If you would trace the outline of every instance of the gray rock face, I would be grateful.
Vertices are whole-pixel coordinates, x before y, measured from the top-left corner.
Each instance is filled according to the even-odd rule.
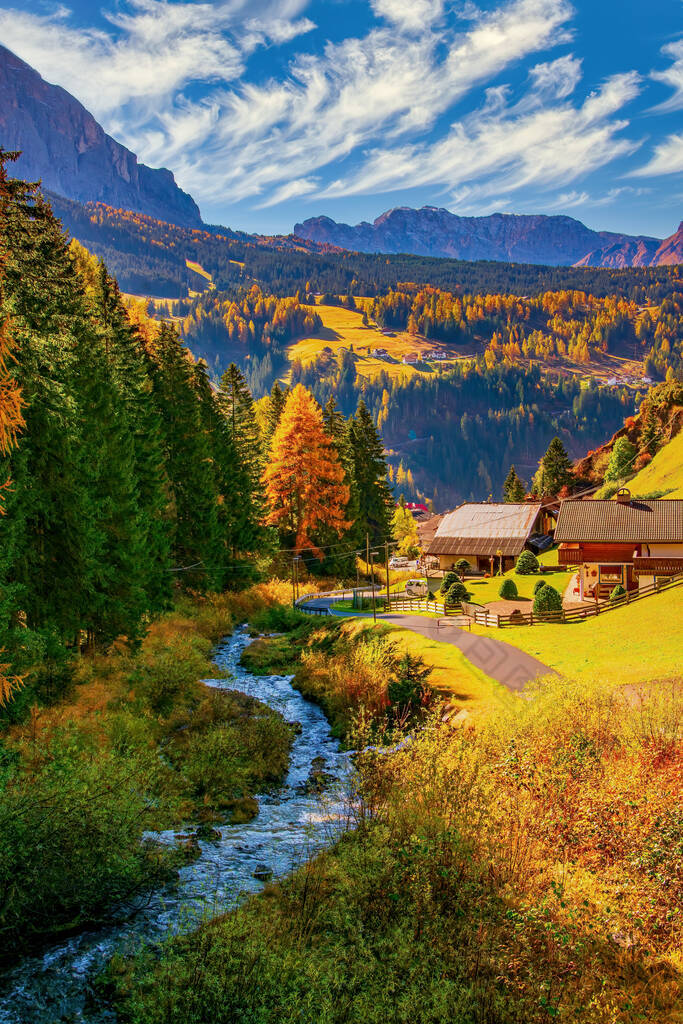
[[[44,188],[79,202],[100,201],[111,206],[139,212],[184,226],[201,226],[200,210],[192,197],[177,187],[172,173],[166,169],[153,169],[139,162],[136,155],[107,135],[90,113],[72,96],[62,88],[46,83],[35,70],[4,47],[0,46],[0,145],[7,150],[20,150],[22,154],[9,173],[30,180],[42,180]]]
[[[401,253],[472,260],[479,259],[552,265],[571,265],[579,263],[596,266],[618,266],[632,263],[610,262],[614,255],[605,255],[605,263],[599,262],[604,249],[621,249],[631,258],[640,253],[641,260],[653,258],[660,244],[659,239],[593,231],[577,220],[566,216],[495,214],[485,217],[461,217],[445,209],[427,207],[417,210],[403,207],[387,211],[372,223],[364,222],[354,226],[339,224],[326,217],[311,218],[295,226],[294,233],[301,238],[361,252]]]

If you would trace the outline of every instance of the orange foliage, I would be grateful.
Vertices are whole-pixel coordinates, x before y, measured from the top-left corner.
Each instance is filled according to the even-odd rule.
[[[324,428],[322,413],[312,395],[299,383],[290,394],[272,441],[270,459],[263,476],[269,508],[265,523],[294,534],[296,551],[311,550],[322,559],[322,553],[311,537],[321,527],[328,527],[339,536],[350,525],[344,516],[350,495],[349,488],[344,482],[344,472],[332,443]]]

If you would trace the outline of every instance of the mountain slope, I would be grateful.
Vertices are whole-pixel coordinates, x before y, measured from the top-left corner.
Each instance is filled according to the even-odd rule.
[[[137,156],[108,136],[88,111],[64,89],[46,83],[35,70],[4,47],[0,46],[0,143],[6,150],[21,150],[21,156],[12,169],[13,175],[30,180],[42,179],[44,188],[78,202],[101,201],[113,206],[147,214],[187,226],[201,226],[200,211],[194,200],[177,186],[172,173],[166,169],[152,169],[138,162]]]
[[[659,239],[593,231],[577,220],[566,216],[493,214],[485,217],[462,217],[436,207],[424,207],[419,210],[404,208],[389,209],[372,223],[364,222],[354,226],[339,224],[326,217],[312,218],[294,226],[294,234],[304,239],[333,244],[359,252],[406,253],[474,260],[481,259],[554,265],[571,265],[588,260],[590,254],[617,247],[632,255],[623,262],[588,262],[591,266],[631,266],[630,259],[639,253],[640,265],[649,265],[660,245]]]

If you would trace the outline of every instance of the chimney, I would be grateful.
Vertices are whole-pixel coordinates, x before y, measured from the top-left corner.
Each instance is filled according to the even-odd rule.
[[[631,501],[631,491],[627,488],[620,488],[617,492],[616,499],[619,504],[626,505],[630,505]]]

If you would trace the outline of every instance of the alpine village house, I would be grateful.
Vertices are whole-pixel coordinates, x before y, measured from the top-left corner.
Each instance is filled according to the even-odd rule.
[[[588,597],[604,601],[619,584],[628,592],[649,586],[657,581],[683,572],[683,499],[647,499],[633,498],[625,487],[619,491],[615,500],[565,500],[561,504],[554,540],[559,543],[558,558],[560,565],[578,565],[578,595],[581,602]]]
[[[427,554],[438,558],[440,570],[451,569],[458,560],[467,559],[475,572],[504,572],[513,567],[519,554],[527,547],[534,547],[528,542],[536,534],[547,535],[555,526],[555,513],[538,502],[510,503],[492,503],[465,503],[443,517],[434,536],[429,543]]]

